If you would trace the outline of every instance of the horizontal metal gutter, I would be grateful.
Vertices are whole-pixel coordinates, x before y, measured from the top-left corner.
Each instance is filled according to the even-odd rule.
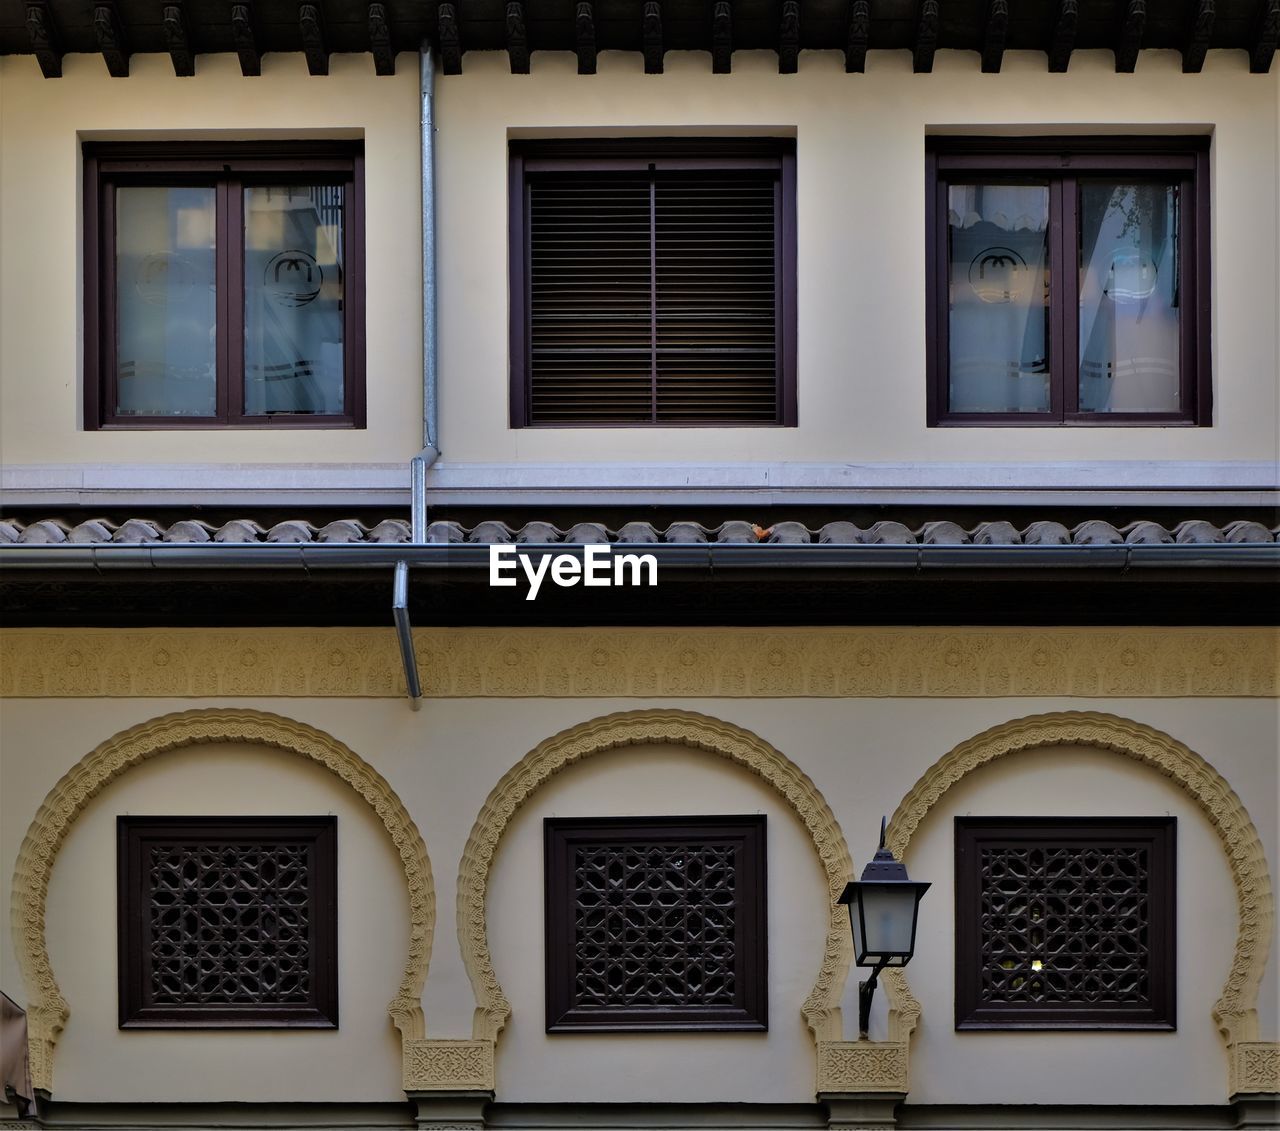
[[[660,569],[707,570],[800,569],[924,571],[954,569],[1000,570],[1089,569],[1119,573],[1132,570],[1190,569],[1201,570],[1280,570],[1280,543],[1050,546],[1004,545],[833,545],[647,544],[610,544],[614,554],[653,554]],[[136,545],[9,545],[0,547],[0,570],[25,569],[110,572],[137,570],[273,570],[306,572],[330,570],[393,569],[401,561],[416,569],[473,571],[489,568],[488,544],[339,544],[287,543],[237,545],[152,543]],[[522,555],[566,554],[581,558],[585,547],[580,544],[529,544],[516,546]]]

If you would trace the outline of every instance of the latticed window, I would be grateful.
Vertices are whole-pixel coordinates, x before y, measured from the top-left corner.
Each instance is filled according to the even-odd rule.
[[[123,817],[118,818],[120,1026],[125,1027],[336,1027],[338,1019],[335,817]]]
[[[1103,1028],[1174,1029],[1175,1025],[1175,818],[966,818],[956,818],[956,1025],[962,1029],[1019,1028]]]
[[[764,1030],[767,1026],[767,982],[765,817],[758,815],[686,818],[548,818],[545,823],[547,920],[547,1031],[601,1030]]]
[[[513,143],[511,150],[511,414],[513,426],[566,425],[795,425],[794,143],[788,139],[719,139],[622,139]]]

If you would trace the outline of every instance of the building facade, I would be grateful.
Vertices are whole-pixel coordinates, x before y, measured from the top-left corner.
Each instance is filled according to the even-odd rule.
[[[1277,4],[973,7],[724,3],[286,6],[135,8],[26,0],[23,21],[0,27],[0,541],[5,627],[0,634],[0,874],[7,876],[0,987],[24,1013],[30,1079],[8,1064],[12,1126],[889,1127],[1275,1127],[1280,1075],[1280,1004],[1271,873],[1280,849],[1275,576],[1280,404],[1280,99]],[[911,964],[882,973],[865,1034],[843,890],[875,852],[883,815],[886,847],[925,882]]]

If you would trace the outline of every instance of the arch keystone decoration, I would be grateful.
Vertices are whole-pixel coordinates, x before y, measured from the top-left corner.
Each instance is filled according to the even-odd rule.
[[[407,959],[397,993],[387,1008],[405,1047],[412,1048],[423,1039],[425,1026],[420,1001],[429,963],[435,915],[433,877],[422,837],[388,781],[349,748],[325,732],[285,717],[252,709],[195,709],[158,717],[111,737],[73,766],[46,796],[28,830],[18,855],[13,885],[12,912],[16,950],[27,990],[31,1080],[37,1090],[52,1092],[54,1048],[71,1012],[59,989],[50,961],[45,931],[46,904],[52,869],[69,830],[94,797],[115,779],[146,760],[191,745],[221,742],[245,742],[286,751],[317,762],[338,777],[371,807],[390,836],[403,866],[411,908]],[[405,1079],[406,1091],[415,1082]]]
[[[887,845],[900,860],[923,820],[951,788],[973,771],[1009,755],[1054,746],[1071,746],[1110,751],[1144,764],[1172,781],[1199,806],[1220,838],[1236,888],[1238,915],[1234,956],[1223,990],[1211,1013],[1227,1051],[1227,1095],[1280,1092],[1280,1043],[1258,1040],[1257,999],[1270,947],[1275,906],[1266,859],[1258,832],[1241,801],[1223,777],[1206,760],[1169,735],[1134,721],[1109,714],[1089,712],[1059,712],[1025,717],[992,728],[956,746],[925,772],[898,806],[888,827]],[[882,974],[890,1004],[890,1037],[907,1051],[910,1036],[921,1013],[920,1003],[912,996],[903,970]]]
[[[491,791],[473,827],[461,862],[458,890],[458,927],[463,956],[477,1002],[473,1023],[473,1041],[493,1047],[512,1010],[494,970],[487,940],[486,902],[489,874],[498,845],[513,816],[543,784],[563,769],[590,756],[623,747],[649,744],[683,746],[723,757],[759,776],[785,799],[809,832],[827,880],[830,912],[820,970],[801,1011],[816,1043],[840,1037],[842,1029],[840,1001],[851,958],[847,924],[836,901],[851,873],[852,862],[844,836],[828,804],[805,773],[770,744],[745,729],[711,717],[683,710],[649,709],[611,714],[577,725],[542,742],[510,770]]]

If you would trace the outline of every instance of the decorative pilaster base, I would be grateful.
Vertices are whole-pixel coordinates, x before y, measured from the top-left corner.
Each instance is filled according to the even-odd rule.
[[[1280,1093],[1280,1042],[1242,1041],[1230,1047],[1230,1090],[1234,1098],[1257,1095],[1268,1096]]]
[[[834,1130],[855,1129],[859,1131],[892,1131],[896,1126],[895,1109],[905,1098],[905,1092],[849,1092],[845,1093],[819,1093],[818,1098],[827,1112],[827,1127]]]
[[[819,1041],[817,1053],[817,1092],[819,1096],[830,1095],[903,1094],[909,1092],[909,1065],[908,1046],[905,1041]]]
[[[409,1095],[439,1093],[481,1093],[490,1095],[495,1091],[494,1042],[487,1040],[463,1039],[412,1039],[403,1041],[403,1088]]]
[[[1266,1095],[1236,1096],[1234,1103],[1236,1118],[1235,1127],[1241,1129],[1266,1129],[1272,1131],[1280,1125],[1280,1094]]]
[[[493,1099],[492,1091],[463,1092],[459,1091],[418,1091],[409,1093],[409,1097],[415,1108],[415,1121],[420,1131],[483,1131],[485,1126],[484,1109]]]

